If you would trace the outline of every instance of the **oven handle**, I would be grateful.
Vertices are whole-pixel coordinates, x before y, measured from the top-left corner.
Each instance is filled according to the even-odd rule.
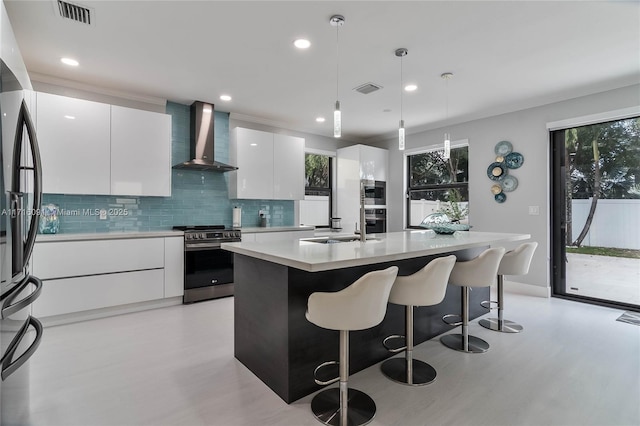
[[[210,249],[221,249],[221,242],[240,242],[240,239],[231,239],[218,242],[213,242],[191,243],[185,243],[185,251],[196,251]]]

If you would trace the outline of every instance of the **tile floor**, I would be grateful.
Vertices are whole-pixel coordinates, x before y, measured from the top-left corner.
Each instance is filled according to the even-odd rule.
[[[233,357],[233,298],[190,304],[47,328],[40,348],[31,361],[31,416],[22,423],[35,426],[146,425],[291,425],[319,425],[309,410],[310,396],[287,405]],[[492,347],[486,354],[464,354],[447,349],[435,338],[416,347],[415,357],[428,361],[438,370],[438,377],[433,384],[421,387],[407,387],[389,381],[382,376],[377,365],[351,376],[350,385],[371,394],[379,410],[371,425],[456,425],[640,425],[640,327],[616,321],[623,311],[564,300],[506,294],[506,318],[520,322],[525,328],[521,334],[503,334],[484,329],[474,320],[470,326],[471,333],[488,341]]]

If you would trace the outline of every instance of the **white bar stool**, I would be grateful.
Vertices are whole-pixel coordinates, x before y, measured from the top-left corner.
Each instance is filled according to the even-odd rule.
[[[470,287],[488,287],[492,285],[495,279],[500,262],[505,252],[504,247],[487,249],[477,257],[468,261],[456,262],[450,276],[449,284],[460,286],[462,287],[462,321],[452,323],[447,321],[447,318],[459,316],[454,314],[445,315],[442,320],[449,325],[457,326],[462,325],[462,334],[449,334],[441,337],[440,341],[446,346],[452,349],[469,353],[481,353],[486,352],[489,348],[489,344],[485,341],[477,337],[468,334],[469,311],[469,295]]]
[[[406,336],[392,335],[383,340],[383,344],[390,352],[397,353],[405,350],[405,358],[392,358],[383,362],[381,366],[382,373],[388,378],[396,382],[414,386],[423,385],[433,382],[436,377],[436,370],[427,363],[413,358],[414,337],[413,310],[414,306],[430,306],[439,304],[444,299],[450,274],[456,262],[456,256],[451,255],[432,260],[424,268],[409,276],[400,276],[396,278],[389,297],[389,302],[405,306],[406,322]],[[406,346],[399,348],[391,348],[386,345],[388,341],[397,338],[405,338]]]
[[[498,301],[484,301],[480,304],[486,308],[491,309],[491,303],[497,303],[498,317],[479,320],[479,324],[484,327],[495,331],[509,333],[517,333],[522,331],[523,327],[515,322],[503,319],[504,301],[504,296],[503,275],[524,275],[528,273],[531,261],[538,244],[537,242],[531,242],[527,243],[523,243],[513,250],[505,253],[501,261],[497,274],[497,285]]]
[[[306,317],[310,322],[322,328],[340,331],[340,362],[330,361],[319,365],[314,372],[315,382],[320,385],[328,385],[339,381],[339,388],[326,389],[317,394],[311,401],[311,409],[315,417],[324,424],[338,426],[350,426],[365,425],[373,419],[376,411],[376,404],[366,393],[348,387],[349,363],[349,331],[368,329],[381,323],[385,316],[390,292],[398,272],[398,267],[393,266],[384,270],[369,272],[361,277],[348,287],[338,292],[317,292],[310,295]],[[325,366],[339,364],[339,377],[326,381],[319,381],[316,375],[319,369]]]

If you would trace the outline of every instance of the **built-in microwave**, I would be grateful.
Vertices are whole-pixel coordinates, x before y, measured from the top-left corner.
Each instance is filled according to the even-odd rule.
[[[382,181],[364,181],[364,189],[365,201],[364,199],[366,205],[379,205],[381,206],[386,205],[386,182]]]

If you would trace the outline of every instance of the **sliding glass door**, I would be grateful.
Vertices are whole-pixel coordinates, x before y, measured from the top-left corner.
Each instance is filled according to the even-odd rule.
[[[553,291],[556,296],[577,299],[594,303],[612,305],[627,309],[640,310],[640,117],[553,131],[551,135],[552,163],[552,251]]]

